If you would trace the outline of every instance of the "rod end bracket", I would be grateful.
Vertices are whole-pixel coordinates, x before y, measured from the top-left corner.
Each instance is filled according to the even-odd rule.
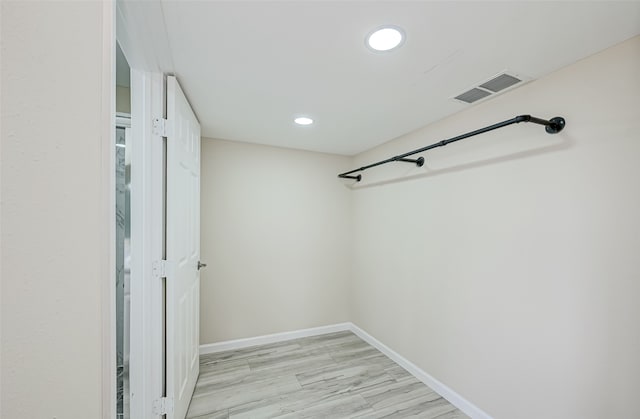
[[[550,120],[550,124],[545,127],[546,132],[550,134],[554,134],[558,133],[564,129],[566,123],[564,118],[562,117],[555,117],[551,119]]]
[[[338,176],[339,178],[348,179],[352,179],[356,181],[356,182],[360,182],[362,177],[359,173],[357,176],[353,176],[346,174],[339,174]]]
[[[416,160],[416,164],[418,167],[422,167],[424,165],[425,161],[424,157],[420,157]]]

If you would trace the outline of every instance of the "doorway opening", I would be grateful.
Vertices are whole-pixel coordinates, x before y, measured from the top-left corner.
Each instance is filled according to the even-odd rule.
[[[115,280],[116,312],[116,411],[118,419],[130,419],[130,378],[129,374],[130,342],[131,242],[131,141],[130,68],[119,46],[116,43],[116,85],[115,166],[115,222],[115,242],[116,258]]]

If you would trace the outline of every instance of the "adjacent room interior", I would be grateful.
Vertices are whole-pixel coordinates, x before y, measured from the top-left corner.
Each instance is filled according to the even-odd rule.
[[[250,418],[629,418],[640,418],[640,304],[640,218],[640,2],[328,2],[122,1],[58,6],[2,4],[2,400],[0,416],[121,419]],[[44,139],[63,109],[73,109],[80,122],[72,133]],[[83,196],[52,190],[56,176]],[[34,256],[49,265],[23,272]],[[63,259],[71,255],[80,260],[73,270]],[[48,21],[50,15],[69,24],[61,28]],[[65,383],[73,397],[63,395],[57,383]],[[35,65],[53,69],[41,76]]]

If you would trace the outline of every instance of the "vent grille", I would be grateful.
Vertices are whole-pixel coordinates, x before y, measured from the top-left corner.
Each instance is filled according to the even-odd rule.
[[[467,103],[472,103],[492,94],[490,92],[476,88],[474,88],[457,96],[454,98]]]
[[[480,85],[480,87],[489,90],[493,92],[498,92],[502,90],[512,86],[522,81],[518,78],[508,74],[502,74]]]
[[[519,75],[510,74],[504,70],[503,72],[454,97],[454,99],[470,104],[507,90],[521,83],[525,80],[530,80],[530,78],[526,78]]]

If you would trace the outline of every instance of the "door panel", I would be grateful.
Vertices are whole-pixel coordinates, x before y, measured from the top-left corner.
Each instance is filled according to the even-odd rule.
[[[199,372],[199,272],[197,268],[200,254],[200,220],[199,216],[200,170],[200,126],[175,77],[169,76],[167,82],[167,115],[169,131],[167,137],[167,259],[169,268],[167,274],[167,398],[173,398],[174,409],[167,419],[183,419],[186,414]]]

